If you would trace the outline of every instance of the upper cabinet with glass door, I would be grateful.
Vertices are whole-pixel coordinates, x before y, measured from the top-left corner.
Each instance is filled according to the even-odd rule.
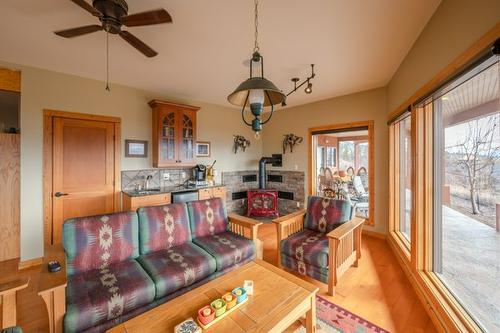
[[[153,167],[164,167],[193,166],[195,163],[196,122],[196,113],[200,108],[186,105],[156,100],[152,100],[149,104],[153,110],[153,140],[152,144],[153,162]]]

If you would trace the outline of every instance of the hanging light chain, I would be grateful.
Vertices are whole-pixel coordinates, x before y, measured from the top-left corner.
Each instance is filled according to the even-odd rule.
[[[106,32],[106,90],[109,91],[110,91],[109,82],[109,32]]]
[[[258,38],[258,23],[259,25],[258,18],[258,13],[259,15],[258,8],[258,0],[254,0],[254,12],[255,16],[254,17],[255,33],[254,52],[258,52],[259,51]]]

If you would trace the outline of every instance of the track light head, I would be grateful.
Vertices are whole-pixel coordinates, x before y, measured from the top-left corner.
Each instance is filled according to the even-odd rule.
[[[312,83],[308,82],[307,86],[304,91],[305,91],[306,94],[311,94],[312,92]]]

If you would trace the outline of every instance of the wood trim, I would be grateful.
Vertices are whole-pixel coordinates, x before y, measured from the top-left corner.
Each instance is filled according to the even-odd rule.
[[[445,81],[451,77],[490,46],[494,41],[500,37],[500,23],[497,23],[494,27],[468,48],[440,71],[429,81],[417,90],[415,93],[389,114],[388,119],[389,121],[396,118],[406,111],[409,105],[411,105],[424,96],[427,95],[438,87]]]
[[[0,68],[0,90],[15,92],[21,92],[21,72],[19,71],[9,69],[5,68]]]
[[[43,262],[43,257],[39,257],[24,261],[20,261],[18,264],[18,269],[21,270],[37,266],[41,265]]]
[[[188,109],[196,111],[198,111],[201,107],[184,104],[166,101],[159,100],[157,99],[153,99],[148,103],[152,109],[159,105],[170,106],[172,106],[180,108]]]
[[[48,116],[52,118],[54,117],[58,117],[72,119],[86,120],[95,121],[108,122],[117,123],[121,123],[121,118],[117,117],[97,115],[84,113],[79,113],[63,111],[54,110],[48,109],[43,109],[44,116]]]
[[[313,157],[313,132],[333,130],[356,128],[357,127],[368,127],[369,158],[368,182],[369,184],[369,217],[365,223],[372,226],[375,225],[375,219],[374,215],[375,209],[375,184],[374,180],[375,166],[374,159],[375,155],[374,126],[374,120],[369,120],[367,121],[360,121],[347,123],[326,125],[314,127],[308,129],[308,194],[311,195],[316,192],[316,182],[313,182],[313,170],[316,169]]]
[[[380,239],[385,240],[387,239],[387,235],[385,234],[374,231],[369,230],[365,229],[363,229],[362,232],[363,236],[366,236]]]
[[[53,241],[52,236],[53,232],[52,223],[52,181],[53,159],[53,118],[62,118],[106,122],[114,123],[114,188],[115,192],[114,197],[114,211],[117,212],[121,211],[121,126],[121,118],[81,113],[44,109],[43,112],[43,205],[44,227],[44,246],[51,245]]]

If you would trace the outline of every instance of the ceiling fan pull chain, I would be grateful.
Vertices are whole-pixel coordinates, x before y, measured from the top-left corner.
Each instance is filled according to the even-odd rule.
[[[107,77],[106,78],[106,90],[109,91],[110,91],[109,82],[109,32],[106,32],[106,73]]]

